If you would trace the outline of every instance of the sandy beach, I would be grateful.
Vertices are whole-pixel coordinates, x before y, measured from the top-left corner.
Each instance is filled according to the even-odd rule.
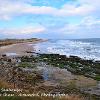
[[[25,55],[26,51],[34,51],[34,50],[33,46],[29,45],[29,43],[20,43],[18,44],[14,44],[6,46],[0,47],[0,54],[11,53],[15,53],[21,55]]]
[[[32,38],[34,39],[23,39],[25,40],[21,39],[17,40],[16,39],[12,40],[14,39],[10,40],[12,39],[6,40],[2,40],[0,43],[1,43],[0,50],[0,55],[10,53],[21,55],[28,55],[30,54],[25,52],[29,51],[27,52],[34,51],[35,50],[33,46],[33,44],[39,43],[47,41],[48,40],[42,39],[38,39],[34,38],[36,39]]]

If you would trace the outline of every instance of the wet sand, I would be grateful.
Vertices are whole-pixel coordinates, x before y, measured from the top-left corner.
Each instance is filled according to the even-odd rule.
[[[32,45],[29,45],[29,43],[21,43],[17,44],[14,44],[6,46],[0,47],[0,54],[11,53],[15,53],[20,55],[24,55],[26,52],[27,51],[34,51],[34,49]]]

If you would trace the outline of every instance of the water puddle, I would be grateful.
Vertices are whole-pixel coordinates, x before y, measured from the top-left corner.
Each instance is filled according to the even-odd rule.
[[[20,54],[14,53],[6,53],[7,56],[16,56]]]
[[[46,67],[42,67],[40,66],[39,65],[38,70],[40,70],[40,72],[41,72],[43,77],[45,81],[55,81],[58,82],[56,81],[66,80],[70,80],[75,78],[74,75],[72,75],[69,71],[68,73],[67,69],[62,69],[55,67],[50,67],[48,64]]]

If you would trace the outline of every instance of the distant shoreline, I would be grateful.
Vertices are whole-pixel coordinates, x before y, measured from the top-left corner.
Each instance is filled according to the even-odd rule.
[[[11,45],[12,44],[25,43],[35,43],[47,41],[46,39],[41,39],[35,38],[31,38],[29,39],[8,39],[0,40],[0,47],[3,46]]]
[[[2,44],[2,46],[0,48],[0,54],[3,55],[1,54],[11,53],[15,53],[21,55],[26,55],[27,54],[26,51],[34,51],[34,47],[28,44],[34,44],[44,42],[48,40],[38,39],[34,38],[36,39],[27,39],[21,40],[23,39],[17,40],[11,40],[13,39],[9,40],[11,39],[7,40],[3,40],[3,42],[1,39],[0,44]]]

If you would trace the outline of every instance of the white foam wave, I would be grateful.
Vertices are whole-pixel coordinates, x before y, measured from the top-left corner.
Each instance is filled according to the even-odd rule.
[[[57,41],[56,41],[52,43],[53,42],[46,43],[42,45],[37,46],[38,49],[42,50],[44,50],[44,52],[49,53],[59,54],[68,56],[73,55],[78,56],[85,59],[89,59],[100,60],[100,45],[94,45],[93,43],[89,42],[76,41],[68,40],[59,40]],[[41,48],[42,46],[42,49]]]

